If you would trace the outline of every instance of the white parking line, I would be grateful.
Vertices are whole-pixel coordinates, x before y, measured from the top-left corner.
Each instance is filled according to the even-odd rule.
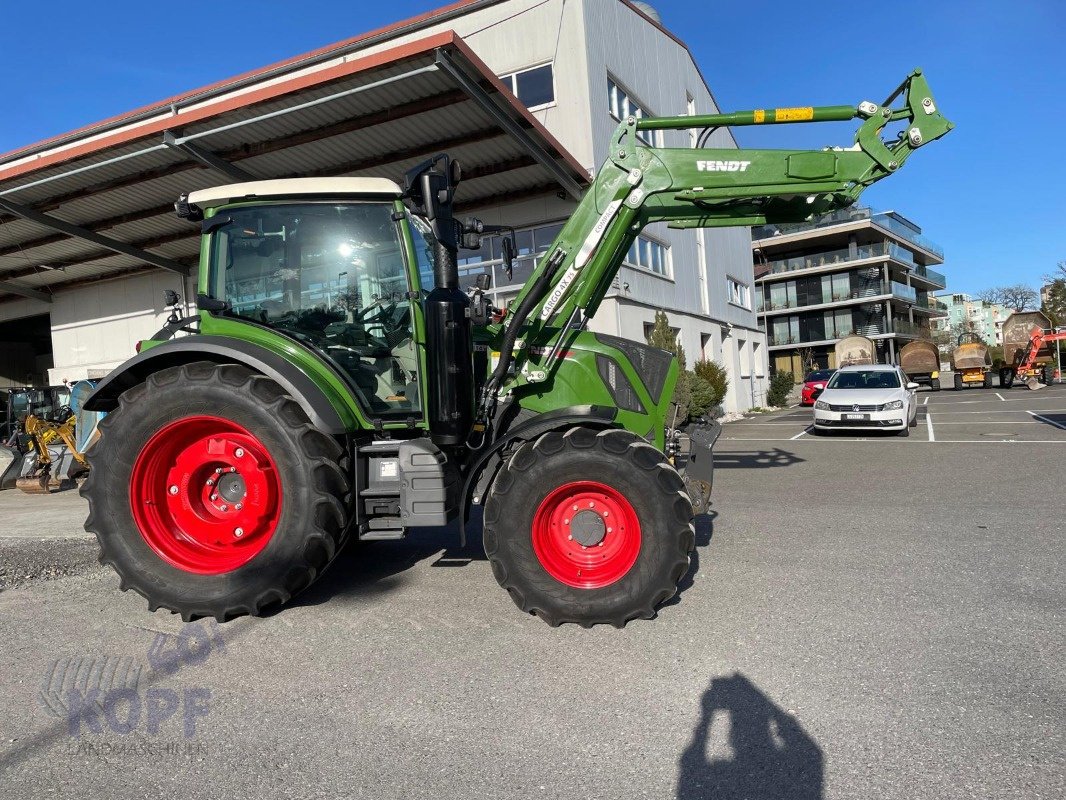
[[[932,415],[927,412],[926,420],[927,422],[928,435],[928,439],[931,443],[936,441],[933,427],[932,419]]]
[[[1001,401],[1006,402],[1006,400],[1001,394],[997,392],[996,395]]]
[[[1026,412],[1036,419],[1054,426],[1062,430],[1066,430],[1066,425],[1031,411]]]
[[[809,426],[798,434],[792,437],[790,437],[790,441],[798,439],[806,434],[811,430],[811,426]]]
[[[886,442],[895,442],[901,445],[912,445],[928,443],[945,444],[1007,444],[1022,445],[1051,444],[1066,445],[1066,438],[1055,440],[1013,440],[1007,439],[999,440],[995,439],[965,440],[939,439],[934,442],[914,438],[906,439],[900,439],[893,437],[887,437],[874,439],[866,438],[842,438],[828,439],[823,437],[817,438],[808,436],[796,443],[808,443],[822,445],[836,445],[860,442],[877,442],[879,446]],[[787,442],[796,440],[787,438],[739,437],[728,437],[722,436],[718,441],[747,442]]]
[[[927,395],[924,400],[923,405],[928,405],[929,401],[929,395]]]
[[[1021,409],[1008,409],[1006,410],[967,411],[938,411],[938,414],[959,415],[967,414],[968,415],[978,414],[978,415],[1015,413],[1013,414],[1022,413],[1032,414],[1035,412]],[[1040,409],[1044,413],[1066,413],[1066,409]]]

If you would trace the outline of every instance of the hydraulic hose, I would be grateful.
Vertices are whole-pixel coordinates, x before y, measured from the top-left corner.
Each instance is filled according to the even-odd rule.
[[[500,348],[500,360],[482,388],[475,423],[483,425],[487,423],[488,410],[498,387],[510,366],[513,356],[513,348],[524,323],[534,308],[543,298],[560,264],[564,261],[566,254],[561,248],[556,250],[550,258],[545,269],[525,296],[520,304],[506,329]],[[482,443],[488,438],[484,436]]]

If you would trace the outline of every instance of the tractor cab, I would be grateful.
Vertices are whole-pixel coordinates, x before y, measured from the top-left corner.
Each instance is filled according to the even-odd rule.
[[[419,346],[424,340],[418,300],[423,289],[432,289],[432,247],[428,225],[412,222],[400,202],[401,188],[393,181],[370,178],[284,179],[223,186],[192,193],[187,202],[203,215],[205,272],[200,291],[218,304],[213,315],[254,327],[270,329],[306,346],[343,375],[367,416],[383,419],[420,416],[423,402],[419,388]],[[211,332],[211,319],[206,319],[204,332]]]

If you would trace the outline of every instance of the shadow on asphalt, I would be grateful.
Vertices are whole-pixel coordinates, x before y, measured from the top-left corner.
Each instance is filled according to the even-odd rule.
[[[699,515],[694,518],[695,535],[695,544],[690,556],[690,565],[688,570],[678,583],[677,592],[663,604],[663,607],[678,605],[681,601],[683,594],[694,585],[695,578],[699,571],[701,549],[708,547],[713,536],[714,519],[718,516],[716,511],[712,510],[705,514]]]
[[[763,450],[748,452],[730,452],[714,451],[714,469],[729,469],[733,468],[750,469],[785,467],[806,461],[794,453],[777,448],[770,450]]]
[[[819,800],[823,797],[824,759],[821,749],[793,716],[773,702],[743,675],[737,673],[731,676],[712,680],[702,699],[701,715],[690,742],[680,758],[677,794],[679,800],[741,800],[745,798],[764,800]],[[729,758],[708,755],[709,744],[720,752],[728,740]]]

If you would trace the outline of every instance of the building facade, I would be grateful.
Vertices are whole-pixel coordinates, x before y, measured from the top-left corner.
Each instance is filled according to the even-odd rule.
[[[456,33],[565,151],[563,155],[593,176],[606,156],[610,135],[625,116],[704,114],[720,110],[685,44],[664,26],[650,7],[625,0],[467,0],[439,10],[233,80],[234,95],[270,90],[278,81],[307,79],[312,61],[341,70],[348,64],[396,52],[445,32]],[[54,237],[30,237],[37,253],[13,237],[9,246],[0,240],[0,268],[10,261],[10,275],[19,278],[18,296],[7,294],[0,283],[0,338],[19,341],[27,318],[47,316],[52,352],[32,352],[9,370],[11,383],[73,380],[104,375],[130,355],[134,341],[149,336],[167,316],[161,302],[162,288],[183,289],[188,312],[195,296],[195,260],[178,244],[181,233],[147,237],[165,207],[146,169],[143,201],[129,188],[107,220],[91,210],[101,205],[83,189],[85,209],[70,205],[91,232],[138,237],[142,250],[187,263],[194,273],[186,281],[165,270],[135,269],[123,258],[102,259],[106,252],[87,253],[95,263],[123,265],[108,271],[70,257],[62,260],[62,275],[54,271]],[[643,232],[590,325],[593,330],[643,341],[657,310],[665,309],[691,362],[702,357],[723,363],[732,378],[725,409],[740,410],[764,403],[767,374],[767,339],[757,323],[749,228],[676,231],[657,225]],[[479,253],[462,253],[467,278],[486,270],[493,271],[498,301],[512,297],[576,204],[572,193],[545,190],[539,194],[508,192],[503,171],[520,178],[525,168],[519,161],[482,169],[484,175],[500,173],[498,202],[475,209],[484,222],[516,226],[520,257],[511,281],[503,277],[495,243],[489,240]],[[55,157],[56,149],[93,147],[94,129],[116,129],[143,111],[60,137],[54,149],[48,141],[0,158],[0,174],[9,165],[16,173],[27,158]],[[327,142],[316,143],[305,137],[282,173],[273,165],[260,178],[306,173],[295,153],[306,152],[325,158]],[[695,132],[658,132],[652,145],[692,147]],[[56,199],[73,205],[75,194],[39,191],[44,208],[58,208]],[[0,182],[0,196],[13,191],[20,201],[33,181]],[[731,132],[720,128],[711,137],[709,147],[736,148]],[[198,97],[217,94],[217,86],[181,95],[183,107],[196,109]],[[273,144],[247,140],[235,137],[233,154]],[[372,159],[363,159],[363,169],[332,174],[373,174]],[[160,104],[159,115],[179,114],[179,104]],[[120,178],[100,185],[100,192],[132,181]],[[287,119],[314,122],[314,112],[307,111]],[[396,104],[412,102],[398,83]],[[476,137],[458,137],[469,152]],[[376,131],[366,126],[360,132],[366,142]],[[214,184],[233,182],[216,174]],[[438,117],[448,111],[432,106]]]
[[[923,235],[920,227],[895,212],[880,212],[861,207],[839,211],[805,223],[763,226],[753,230],[757,314],[767,337],[772,372],[791,372],[799,381],[808,367],[835,368],[835,343],[848,335],[864,335],[874,341],[881,363],[896,363],[898,351],[907,341],[931,337],[930,320],[945,313],[931,293],[946,286],[946,277],[931,267],[944,263],[943,249]]]
[[[962,293],[943,293],[935,297],[944,307],[946,316],[933,319],[933,327],[937,339],[944,351],[956,345],[959,335],[972,333],[977,335],[989,346],[1003,345],[1003,325],[1012,312],[1000,304],[989,303]]]

